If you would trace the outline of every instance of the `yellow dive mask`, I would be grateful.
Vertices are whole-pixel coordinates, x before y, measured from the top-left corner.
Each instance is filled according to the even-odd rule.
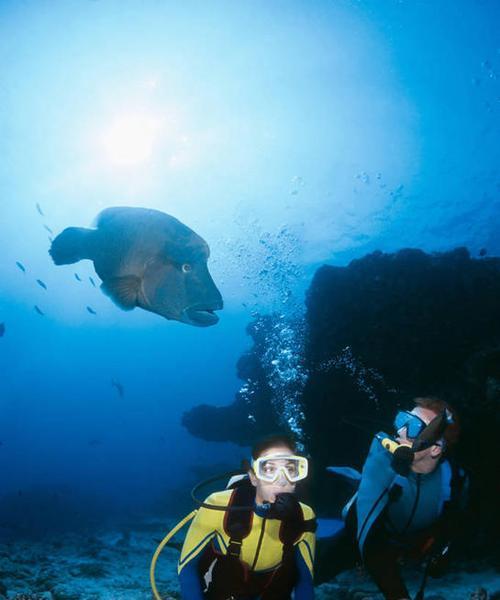
[[[303,456],[284,454],[280,454],[273,454],[261,456],[252,462],[252,468],[256,476],[259,480],[271,483],[277,481],[281,472],[291,484],[307,478],[308,473],[308,460]]]

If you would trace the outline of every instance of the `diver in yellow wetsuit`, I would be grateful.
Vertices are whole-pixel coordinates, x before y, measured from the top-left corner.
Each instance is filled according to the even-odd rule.
[[[311,508],[297,500],[294,494],[297,481],[307,478],[308,465],[306,457],[297,456],[294,442],[287,435],[268,438],[255,446],[252,452],[252,461],[247,473],[229,489],[210,495],[196,514],[185,539],[178,566],[182,598],[186,600],[256,600],[289,600],[293,591],[295,600],[310,600],[314,597],[313,578],[313,566],[315,547],[315,517]],[[221,511],[206,505],[221,507]]]

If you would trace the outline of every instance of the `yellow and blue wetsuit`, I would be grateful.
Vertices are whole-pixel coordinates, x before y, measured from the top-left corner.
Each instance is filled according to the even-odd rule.
[[[201,600],[207,597],[206,591],[207,585],[204,579],[204,572],[207,566],[209,572],[212,559],[226,556],[230,538],[223,527],[229,512],[201,507],[192,522],[184,542],[178,566],[178,572],[183,600]],[[266,517],[267,509],[255,504],[251,516],[251,526],[250,533],[242,539],[239,559],[249,574],[265,579],[266,574],[272,575],[282,566],[283,544],[279,537],[282,521]],[[313,578],[313,565],[315,549],[315,533],[311,531],[304,531],[293,545],[293,580],[289,583],[294,592],[294,600],[309,600],[314,597]],[[233,489],[212,494],[206,499],[205,504],[223,506],[229,506]],[[250,585],[249,589],[234,597],[249,599],[267,597],[282,598],[275,593],[263,595]],[[314,520],[314,514],[310,506],[300,503],[304,520]]]

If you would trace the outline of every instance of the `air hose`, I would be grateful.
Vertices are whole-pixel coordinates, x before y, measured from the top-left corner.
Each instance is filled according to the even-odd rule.
[[[169,532],[159,544],[153,556],[150,567],[150,581],[153,594],[155,600],[162,600],[157,588],[155,580],[155,569],[158,558],[163,549],[170,540],[187,522],[194,518],[198,510],[194,510],[184,518],[172,529]]]

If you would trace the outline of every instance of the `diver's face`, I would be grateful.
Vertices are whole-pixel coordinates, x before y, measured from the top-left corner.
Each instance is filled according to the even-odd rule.
[[[442,441],[426,449],[415,453],[415,457],[413,463],[415,465],[423,461],[435,460],[441,456],[443,450]],[[423,407],[417,406],[412,410],[410,412],[418,417],[427,425],[438,415],[433,410]],[[405,426],[402,429],[398,430],[396,438],[399,444],[412,446],[414,439],[407,436],[407,430]]]
[[[256,489],[256,500],[257,504],[270,503],[274,503],[278,494],[285,493],[291,493],[295,492],[296,484],[290,482],[281,469],[277,481],[269,482],[258,479],[252,469],[248,473],[251,481]],[[286,446],[280,445],[278,446],[271,446],[264,451],[261,456],[277,454],[285,454],[294,455],[293,450]]]

